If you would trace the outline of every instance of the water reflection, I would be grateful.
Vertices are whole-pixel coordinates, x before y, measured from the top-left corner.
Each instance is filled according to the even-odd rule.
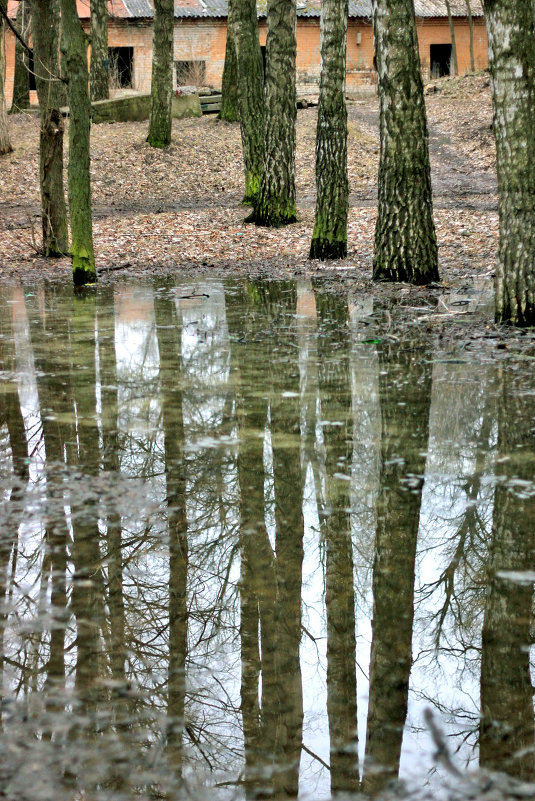
[[[422,712],[430,705],[461,773],[469,763],[533,781],[534,731],[531,655],[534,566],[533,381],[530,375],[482,361],[475,366],[435,353],[422,324],[396,328],[394,309],[385,314],[364,300],[329,294],[320,283],[233,281],[198,284],[120,285],[77,293],[59,284],[0,292],[0,537],[2,716],[0,788],[7,798],[88,798],[177,797],[318,798],[361,791],[374,796],[400,775],[415,790],[430,782],[436,791],[448,777],[435,766]]]

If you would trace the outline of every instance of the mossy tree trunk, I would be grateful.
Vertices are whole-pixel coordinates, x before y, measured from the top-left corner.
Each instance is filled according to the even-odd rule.
[[[32,15],[32,36],[34,48],[34,65],[40,110],[40,179],[43,249],[44,255],[48,257],[61,256],[67,252],[68,244],[68,231],[63,176],[63,153],[64,131],[63,117],[60,111],[64,89],[58,77],[60,67],[58,47],[60,32],[60,15],[59,0],[33,0],[31,9]]]
[[[4,39],[5,25],[4,18],[0,16],[0,156],[11,152],[13,148],[10,140],[7,119],[7,113],[4,89],[5,71],[5,58]],[[7,0],[0,0],[2,10],[5,12],[7,8]]]
[[[20,41],[16,40],[15,45],[15,60],[14,77],[13,98],[10,113],[17,113],[24,109],[28,109],[30,105],[30,91],[29,56],[27,51]],[[16,18],[16,27],[23,40],[28,42],[28,36],[30,25],[30,16],[27,0],[19,0]]]
[[[321,11],[321,73],[316,145],[316,177],[317,193],[315,221],[309,257],[322,259],[345,258],[347,251],[348,178],[347,173],[347,115],[344,92],[345,84],[348,0],[324,0]]]
[[[238,95],[245,174],[245,182],[244,203],[255,203],[260,188],[264,151],[264,76],[262,55],[259,42],[256,0],[233,0],[234,4],[236,57],[237,61]]]
[[[500,322],[509,321],[520,326],[535,325],[535,51],[533,45],[534,15],[531,0],[487,0],[484,5],[487,26],[497,159],[500,232],[496,280],[496,319]]]
[[[450,73],[452,75],[458,75],[458,66],[456,44],[454,21],[452,16],[450,0],[445,0],[449,26],[450,30],[451,50]]]
[[[109,95],[109,70],[108,47],[108,11],[107,0],[90,0],[91,59],[90,64],[90,95],[92,101],[107,99]]]
[[[151,94],[152,102],[147,141],[151,146],[162,148],[168,146],[171,141],[172,120],[173,54],[174,7],[173,0],[155,0],[152,65],[152,75]]]
[[[63,31],[62,43],[65,50],[64,62],[68,79],[68,95],[70,112],[69,129],[69,151],[68,184],[69,206],[71,226],[71,251],[74,284],[81,285],[96,281],[96,271],[93,247],[91,207],[90,163],[90,103],[88,85],[87,39],[78,16],[75,0],[61,0],[61,11]]]
[[[267,60],[264,95],[264,159],[259,191],[254,203],[253,211],[247,221],[270,227],[279,227],[296,221],[295,180],[296,64],[296,0],[268,0],[267,21],[268,29],[266,51]]]
[[[413,2],[409,0],[373,0],[373,20],[380,106],[380,149],[378,218],[376,226],[373,277],[377,280],[405,281],[419,285],[438,280],[438,264],[437,247],[433,216],[427,126]]]
[[[237,73],[237,62],[235,41],[234,18],[234,8],[236,0],[229,0],[228,4],[227,25],[227,35],[224,67],[222,79],[222,104],[219,119],[229,122],[235,122],[239,120]]]

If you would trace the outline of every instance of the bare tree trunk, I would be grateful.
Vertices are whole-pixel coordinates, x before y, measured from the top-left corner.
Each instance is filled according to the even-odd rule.
[[[254,203],[260,188],[264,150],[264,100],[263,96],[264,84],[263,62],[259,42],[256,0],[233,0],[236,56],[237,63],[238,97],[240,113],[241,133],[245,173],[245,182],[244,203]]]
[[[14,80],[12,103],[10,113],[17,113],[24,109],[28,109],[30,105],[29,55],[19,40],[15,41],[15,57]],[[16,27],[19,33],[25,41],[28,41],[28,36],[30,29],[30,19],[29,6],[27,0],[19,0],[16,18]]]
[[[147,141],[151,146],[161,148],[168,146],[171,142],[172,120],[173,55],[174,7],[174,0],[155,0],[154,10],[152,69],[151,100],[151,111]]]
[[[246,221],[269,227],[279,227],[296,221],[295,178],[296,70],[296,0],[269,0],[267,11],[268,32],[266,49],[267,59],[264,98],[264,160],[259,192],[254,202],[253,212]]]
[[[458,75],[458,68],[456,44],[454,23],[451,10],[450,0],[445,0],[449,26],[450,30],[451,48],[451,52],[450,75]]]
[[[239,121],[237,71],[237,60],[235,40],[235,17],[234,12],[235,0],[228,0],[227,27],[227,32],[225,58],[222,82],[222,105],[219,117],[222,121],[233,122]]]
[[[465,0],[467,12],[467,16],[469,29],[469,42],[470,64],[470,71],[473,72],[475,71],[474,44],[474,32],[472,11],[471,9],[470,0]]]
[[[438,257],[433,215],[427,127],[413,0],[373,0],[373,17],[376,61],[378,74],[380,109],[380,161],[378,183],[379,202],[375,238],[375,248],[373,274],[375,280],[406,281],[417,284],[424,284],[438,280]]]
[[[60,108],[63,98],[63,85],[59,78],[60,65],[59,58],[60,18],[59,0],[32,0],[32,34],[34,49],[34,65],[40,110],[40,179],[43,252],[46,257],[63,256],[68,250],[68,232],[63,175],[64,122]]]
[[[90,166],[90,104],[88,87],[87,39],[78,16],[75,0],[61,0],[61,12],[63,32],[62,42],[65,49],[65,65],[68,78],[68,91],[70,115],[69,122],[69,155],[68,178],[69,207],[71,227],[71,253],[74,285],[80,285],[95,282],[97,278],[93,247],[91,201]]]
[[[371,653],[369,703],[363,786],[364,793],[375,794],[398,773],[403,733],[407,712],[409,680],[412,663],[412,638],[415,559],[428,440],[429,413],[431,397],[431,369],[426,350],[416,350],[419,356],[415,359],[413,349],[397,353],[398,345],[384,348],[380,356],[381,367],[379,388],[382,424],[381,453],[373,583],[373,632]]]
[[[344,92],[345,86],[348,0],[323,0],[321,11],[321,58],[322,62],[316,145],[316,175],[317,193],[315,221],[309,257],[322,259],[345,258],[347,254],[348,177],[347,172],[347,115]]]
[[[496,320],[522,326],[535,325],[535,270],[533,256],[535,249],[535,104],[535,51],[531,32],[533,28],[533,5],[531,0],[487,0],[484,5],[489,43],[489,60],[494,116],[494,131],[496,142],[499,204],[500,234],[496,274]]]
[[[10,139],[9,134],[7,118],[7,113],[4,89],[5,75],[5,24],[3,16],[0,19],[0,156],[8,154],[13,150]],[[7,10],[7,0],[0,0],[0,3],[4,12]]]
[[[321,418],[328,423],[323,429],[326,458],[325,491],[326,499],[325,510],[320,515],[321,535],[326,548],[325,597],[327,617],[327,702],[330,742],[331,793],[357,793],[359,789],[355,611],[355,601],[351,531],[351,489],[350,481],[353,445],[352,405],[350,381],[350,357],[351,343],[347,333],[348,315],[347,299],[318,293],[316,297],[319,322],[321,326],[318,346],[319,384],[321,403]]]
[[[517,577],[532,572],[535,538],[532,522],[535,511],[535,500],[530,493],[517,488],[517,482],[525,482],[525,487],[532,483],[534,465],[530,426],[535,412],[532,396],[528,392],[521,392],[504,370],[501,376],[501,393],[498,399],[498,441],[500,482],[495,491],[489,584],[485,599],[481,662],[481,715],[479,745],[481,766],[491,770],[501,770],[527,781],[533,781],[535,773],[535,735],[533,715],[533,691],[529,649],[532,642],[533,607],[533,583],[529,580],[523,581]]]
[[[90,64],[90,93],[92,102],[109,98],[109,70],[108,47],[108,9],[107,0],[90,0],[91,59]]]
[[[181,328],[178,323],[174,298],[156,298],[155,310],[160,366],[160,385],[164,438],[164,458],[166,485],[167,521],[169,540],[169,649],[167,723],[167,755],[173,769],[177,774],[181,771],[183,756],[184,708],[185,700],[188,614],[187,609],[188,551],[188,531],[186,501],[185,438],[183,411],[183,400],[180,378],[182,371]]]

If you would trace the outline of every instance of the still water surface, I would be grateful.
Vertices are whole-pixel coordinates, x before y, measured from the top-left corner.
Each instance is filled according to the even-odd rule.
[[[475,357],[433,350],[425,322],[432,308],[414,309],[413,322],[396,328],[395,310],[374,309],[372,301],[330,295],[307,283],[214,282],[107,285],[78,295],[60,284],[0,290],[0,667],[2,679],[0,794],[11,799],[179,799],[329,798],[332,793],[376,793],[399,776],[414,793],[429,792],[434,798],[479,767],[529,781],[535,779],[532,667],[535,512],[534,458],[535,380],[528,371],[511,369],[484,352]],[[435,761],[441,741],[450,755]]]

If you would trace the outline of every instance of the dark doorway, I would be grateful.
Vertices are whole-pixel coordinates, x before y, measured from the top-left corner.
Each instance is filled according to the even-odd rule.
[[[451,54],[452,48],[451,44],[430,44],[430,77],[434,79],[450,75],[451,73]]]
[[[111,84],[115,84],[116,88],[127,88],[133,86],[133,47],[108,47],[109,70]]]
[[[33,50],[30,50],[28,54],[28,59],[29,81],[29,91],[35,91],[36,89],[35,68],[34,65],[34,57]]]

